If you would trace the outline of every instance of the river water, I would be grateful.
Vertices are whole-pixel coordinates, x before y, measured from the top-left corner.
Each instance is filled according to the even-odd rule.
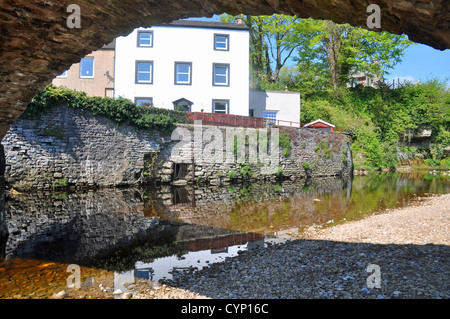
[[[96,191],[11,193],[7,196],[6,221],[9,237],[0,242],[0,255],[5,257],[0,263],[0,298],[47,298],[53,293],[67,288],[68,264],[74,264],[81,267],[83,285],[98,285],[99,278],[109,278],[112,288],[126,291],[126,283],[131,283],[137,278],[150,280],[157,283],[159,279],[171,278],[186,269],[201,268],[234,256],[247,249],[255,249],[295,237],[308,227],[321,225],[329,226],[363,218],[373,213],[404,206],[436,194],[450,193],[450,177],[444,173],[421,172],[394,173],[356,177],[351,179],[329,178],[270,184],[234,184],[223,186],[189,186],[184,187],[154,186],[130,188],[101,189]]]

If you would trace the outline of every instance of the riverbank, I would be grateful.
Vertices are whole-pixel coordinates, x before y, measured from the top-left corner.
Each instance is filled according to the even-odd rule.
[[[151,295],[145,290],[130,298],[183,298],[183,294],[215,298],[346,298],[373,298],[380,299],[403,298],[422,298],[429,299],[450,297],[449,282],[450,232],[450,194],[420,199],[411,206],[378,213],[362,220],[325,228],[309,228],[301,237],[284,244],[274,245],[258,250],[249,250],[234,258],[194,273],[185,274],[174,280],[167,281],[161,293],[153,291]],[[379,278],[379,285],[373,285],[367,281],[373,278]],[[378,267],[379,272],[374,273],[373,266]]]
[[[349,222],[329,228],[325,228],[321,227],[317,228],[313,227],[308,228],[301,236],[300,238],[318,240],[329,240],[343,242],[353,242],[379,244],[392,244],[405,245],[409,244],[418,245],[434,244],[450,246],[450,194],[426,198],[420,198],[410,206],[396,209],[389,210],[379,213],[358,221]]]
[[[348,222],[330,227],[311,227],[282,244],[268,244],[243,251],[237,256],[198,271],[186,272],[159,285],[143,280],[126,286],[118,291],[111,274],[84,269],[81,289],[66,289],[67,274],[65,265],[42,263],[36,266],[42,270],[42,275],[34,277],[49,281],[49,271],[59,274],[60,282],[54,283],[46,298],[44,292],[36,292],[35,288],[16,294],[12,290],[1,298],[24,298],[105,299],[109,298],[154,299],[234,298],[239,299],[253,298],[284,299],[298,298],[313,299],[331,298],[340,299],[366,299],[421,298],[430,299],[450,297],[449,280],[450,234],[450,194],[420,198],[407,207],[379,212],[361,220]],[[32,265],[23,264],[24,277],[30,270]],[[378,279],[379,285],[373,286],[367,281],[372,278]],[[89,285],[89,278],[95,278],[93,284]],[[380,271],[373,274],[374,268]]]

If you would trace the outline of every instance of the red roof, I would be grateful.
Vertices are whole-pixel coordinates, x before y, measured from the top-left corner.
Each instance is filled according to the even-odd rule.
[[[312,122],[304,125],[304,127],[329,127],[333,128],[336,126],[332,124],[324,121],[320,119],[317,120]]]

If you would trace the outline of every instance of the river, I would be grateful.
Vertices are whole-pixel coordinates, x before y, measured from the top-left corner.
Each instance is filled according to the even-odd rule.
[[[209,186],[189,185],[184,187],[150,186],[135,188],[120,188],[70,192],[44,192],[10,193],[7,197],[5,218],[9,234],[1,243],[0,249],[5,259],[0,262],[0,298],[47,298],[53,293],[67,288],[68,264],[74,264],[82,268],[82,281],[84,285],[94,285],[100,277],[108,277],[115,289],[126,290],[125,283],[131,283],[136,278],[147,279],[156,282],[164,278],[171,278],[186,269],[201,268],[237,255],[243,250],[252,249],[286,240],[300,234],[306,228],[313,226],[329,226],[363,218],[371,214],[408,205],[432,195],[450,193],[450,177],[444,173],[422,171],[406,173],[394,173],[355,177],[351,179],[327,178],[270,184],[232,184],[224,186]]]

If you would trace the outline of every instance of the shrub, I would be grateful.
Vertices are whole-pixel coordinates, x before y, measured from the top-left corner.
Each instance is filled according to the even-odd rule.
[[[67,182],[64,178],[56,180],[52,183],[52,187],[53,189],[58,188],[63,188],[68,186]]]
[[[327,140],[322,140],[324,141],[319,141],[318,145],[314,148],[314,151],[318,154],[319,158],[326,157],[324,158],[328,159],[333,157],[332,153],[332,149],[330,147],[330,142]]]
[[[348,158],[347,157],[345,149],[342,153],[342,161],[345,166],[347,166],[348,162]]]
[[[281,176],[283,175],[283,172],[282,168],[278,167],[276,171],[276,175],[280,177]]]
[[[291,147],[290,142],[290,137],[287,133],[283,132],[283,133],[279,135],[279,146],[283,147],[283,151],[282,155],[286,157],[288,157],[290,154]]]
[[[305,170],[309,170],[310,168],[310,164],[307,162],[303,162],[302,165]]]
[[[249,177],[250,177],[251,173],[251,167],[247,165],[242,165],[240,172],[244,178]]]
[[[33,98],[22,116],[26,118],[35,118],[47,112],[56,107],[65,105],[72,108],[86,110],[92,112],[94,116],[103,116],[108,118],[118,124],[127,124],[142,129],[151,131],[155,129],[165,133],[170,133],[175,127],[175,123],[188,123],[185,112],[146,106],[147,105],[137,105],[133,102],[124,98],[120,98],[114,99],[106,97],[88,97],[85,92],[81,92],[63,87],[57,87],[51,84]]]
[[[229,172],[228,171],[228,176],[231,180],[232,179],[236,178],[236,174],[237,175],[235,171],[233,170]]]

